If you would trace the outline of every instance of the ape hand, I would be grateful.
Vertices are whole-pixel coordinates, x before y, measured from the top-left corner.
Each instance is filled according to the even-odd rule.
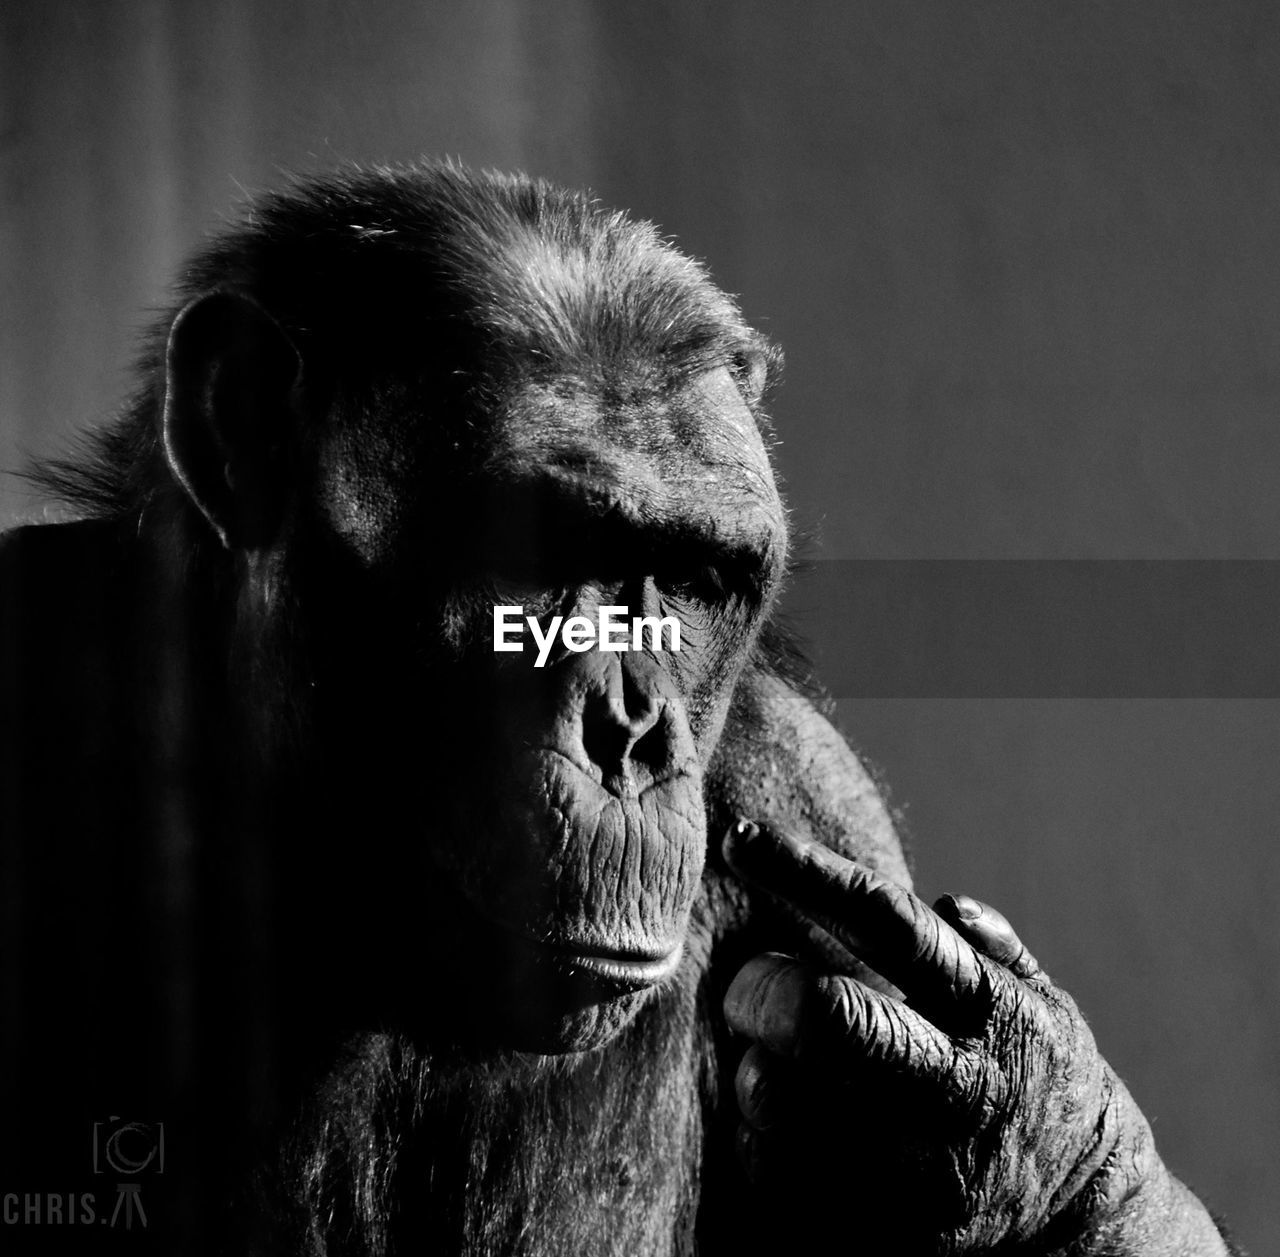
[[[1101,1056],[1075,1003],[1048,979],[999,913],[967,897],[944,896],[933,911],[909,891],[815,842],[771,835],[743,822],[728,835],[725,857],[742,876],[798,909],[902,992],[901,1000],[842,973],[821,972],[780,954],[759,955],[744,966],[728,989],[724,1008],[730,1027],[754,1040],[737,1073],[741,1150],[750,1176],[764,1187],[792,1180],[805,1194],[785,1193],[792,1209],[828,1182],[875,1204],[903,1199],[910,1206],[896,1224],[900,1251],[976,1252],[1001,1244],[1031,1253],[1222,1253],[1227,1251],[1203,1207],[1162,1167],[1146,1119]]]

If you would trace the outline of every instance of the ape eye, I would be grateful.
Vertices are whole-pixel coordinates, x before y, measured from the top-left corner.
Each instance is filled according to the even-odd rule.
[[[703,602],[719,602],[729,596],[730,590],[723,573],[716,566],[708,564],[689,569],[676,569],[655,574],[655,583],[660,591],[672,597]]]

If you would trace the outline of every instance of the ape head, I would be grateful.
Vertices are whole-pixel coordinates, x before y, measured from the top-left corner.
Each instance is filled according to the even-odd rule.
[[[307,934],[349,955],[352,923],[365,905],[357,948],[397,952],[396,991],[373,1014],[436,1038],[479,1024],[508,1045],[563,1052],[609,1040],[681,966],[706,850],[703,776],[775,596],[786,555],[785,517],[770,467],[761,401],[777,358],[705,272],[645,224],[539,182],[429,166],[328,176],[267,198],[195,259],[147,360],[143,395],[99,449],[97,493],[109,484],[110,510],[147,539],[191,594],[199,640],[231,665],[231,752],[274,801],[268,839],[307,852],[293,888]],[[628,617],[675,617],[681,649],[575,650],[558,640],[540,664],[529,632],[522,652],[494,650],[494,606],[518,606],[542,626],[612,606]],[[293,792],[286,807],[271,793],[287,778]]]

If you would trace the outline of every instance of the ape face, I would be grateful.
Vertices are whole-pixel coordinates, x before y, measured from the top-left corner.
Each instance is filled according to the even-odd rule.
[[[775,593],[786,551],[785,520],[759,426],[768,351],[700,270],[643,227],[567,196],[499,183],[487,189],[483,224],[468,201],[472,187],[435,172],[376,236],[328,242],[322,307],[268,273],[249,290],[198,295],[176,320],[169,342],[164,439],[170,466],[193,504],[242,563],[248,604],[262,620],[287,602],[306,650],[313,722],[327,781],[379,794],[378,814],[404,830],[399,846],[380,845],[387,878],[419,878],[431,921],[420,932],[424,948],[445,948],[498,1013],[496,1032],[513,1046],[577,1050],[607,1041],[678,968],[706,851],[702,779],[738,680]],[[527,631],[523,651],[494,651],[494,606],[518,606],[546,631],[573,616],[674,617],[681,649],[574,650],[561,639],[541,654]],[[307,203],[280,203],[293,216],[291,241],[305,252]],[[378,305],[362,304],[375,275]]]

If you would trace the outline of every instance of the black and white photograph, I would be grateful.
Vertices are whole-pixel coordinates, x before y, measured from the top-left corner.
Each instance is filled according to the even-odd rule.
[[[1262,0],[774,0],[3,0],[0,35],[0,1253],[188,1257],[729,1257],[789,1253],[838,1257],[1259,1257],[1280,1247],[1280,9]]]

